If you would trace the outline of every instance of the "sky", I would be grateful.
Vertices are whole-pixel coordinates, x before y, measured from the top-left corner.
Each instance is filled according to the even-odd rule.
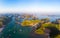
[[[60,0],[0,0],[0,13],[4,13],[8,12],[12,13],[12,12],[16,13],[14,12],[19,12],[32,13],[37,13],[50,14],[59,14],[60,10]]]

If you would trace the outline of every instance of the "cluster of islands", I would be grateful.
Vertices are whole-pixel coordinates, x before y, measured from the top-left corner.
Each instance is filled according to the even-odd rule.
[[[47,18],[38,19],[40,18],[35,16],[36,15],[28,14],[0,14],[0,38],[18,38],[16,37],[21,38],[49,38],[47,37],[54,38],[60,38],[60,19],[57,19],[53,21],[50,21],[50,18],[47,17]],[[47,34],[48,34],[48,35],[47,36]]]

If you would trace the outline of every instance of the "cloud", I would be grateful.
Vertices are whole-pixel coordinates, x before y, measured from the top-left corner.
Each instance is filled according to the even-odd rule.
[[[7,12],[11,12],[9,13],[14,12],[14,13],[19,12],[19,13],[21,12],[30,13],[28,12],[35,13],[43,13],[52,12],[50,13],[55,12],[60,12],[60,9],[59,8],[55,8],[51,7],[51,8],[46,7],[48,8],[38,7],[28,7],[24,8],[4,8],[0,9],[0,13],[5,12],[6,13]]]

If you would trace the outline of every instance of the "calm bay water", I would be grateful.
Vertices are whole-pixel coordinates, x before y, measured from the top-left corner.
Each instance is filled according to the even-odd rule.
[[[60,19],[60,16],[45,16],[39,15],[41,16],[36,16],[40,19],[49,18],[51,22],[52,21],[55,21],[56,19]]]

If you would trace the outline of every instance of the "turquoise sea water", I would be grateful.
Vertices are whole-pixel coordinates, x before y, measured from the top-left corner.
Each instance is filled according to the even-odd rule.
[[[15,18],[13,17],[11,22],[10,23],[6,25],[1,34],[1,37],[0,38],[28,38],[29,36],[30,31],[31,33],[31,27],[22,27],[22,26],[15,23]]]

